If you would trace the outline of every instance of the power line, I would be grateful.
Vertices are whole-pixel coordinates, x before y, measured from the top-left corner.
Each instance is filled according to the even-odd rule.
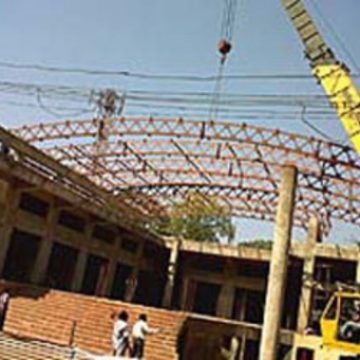
[[[317,5],[315,1],[311,0],[310,1],[311,3],[317,13],[324,24],[328,29],[337,43],[349,60],[353,65],[357,72],[360,72],[360,67],[351,52],[346,45],[346,44],[327,18],[326,17],[323,13],[319,6]]]
[[[110,77],[118,76],[134,78],[145,80],[174,81],[205,82],[212,82],[218,80],[218,75],[206,75],[202,76],[198,75],[172,74],[161,74],[139,73],[127,71],[105,70],[91,69],[72,67],[65,67],[49,66],[37,64],[23,64],[0,61],[0,68],[19,70],[27,70],[54,73],[74,74],[100,76],[112,76]],[[313,79],[313,75],[301,74],[293,74],[280,73],[276,74],[235,74],[223,75],[223,78],[229,80],[306,80]],[[360,71],[352,75],[354,77],[360,77]]]
[[[276,120],[289,121],[298,121],[300,111],[305,105],[308,110],[307,114],[312,121],[302,120],[305,125],[325,138],[325,132],[318,127],[319,121],[331,121],[335,119],[335,114],[328,101],[326,96],[317,94],[251,94],[223,93],[217,104],[217,114],[223,119],[249,121],[253,120],[270,121]],[[76,117],[88,113],[96,114],[93,105],[89,100],[94,96],[100,95],[103,89],[96,89],[46,84],[39,84],[4,81],[0,83],[0,93],[6,99],[0,103],[11,106],[26,106],[37,107],[56,118],[69,117]],[[176,116],[196,118],[200,120],[208,119],[208,107],[211,102],[211,93],[207,92],[143,90],[126,91],[127,106],[125,115],[144,113],[144,109],[153,116]],[[36,99],[36,104],[30,104],[22,102],[7,101],[6,97],[15,98],[30,97]],[[124,90],[114,90],[116,94],[124,94]],[[79,104],[78,108],[67,104]]]
[[[49,97],[53,97],[58,99],[63,98],[69,101],[79,101],[88,100],[90,96],[99,94],[105,90],[102,88],[85,88],[56,85],[32,83],[27,83],[4,81],[0,81],[0,92],[3,93],[26,96],[36,94],[39,90],[45,95]],[[328,108],[330,107],[326,96],[321,94],[290,94],[274,93],[276,94],[262,93],[245,94],[239,93],[222,93],[222,98],[226,104],[233,105],[244,102],[265,103],[271,104],[288,105],[294,104],[299,106],[306,102],[306,106],[312,106]],[[170,101],[191,101],[207,103],[212,93],[203,91],[197,92],[160,91],[156,90],[131,90],[125,91],[122,89],[114,89],[117,93],[121,94],[125,93],[135,99],[142,99]]]
[[[314,131],[319,135],[324,138],[332,142],[337,142],[337,141],[329,136],[323,131],[318,127],[313,124],[307,120],[305,116],[306,112],[306,107],[303,107],[303,110],[301,116],[301,121],[308,127]]]

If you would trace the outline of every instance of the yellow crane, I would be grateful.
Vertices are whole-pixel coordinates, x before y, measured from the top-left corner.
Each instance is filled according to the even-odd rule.
[[[360,157],[360,94],[351,77],[350,72],[346,65],[339,61],[324,40],[301,0],[282,0],[282,3],[305,47],[305,53],[310,63],[313,75],[318,79],[328,97],[330,102],[335,109],[357,153]]]
[[[294,338],[294,346],[290,352],[285,356],[285,360],[360,360],[360,291],[340,290],[334,292],[327,304],[323,312],[320,320],[321,330],[321,336],[308,334],[306,335],[296,334]]]
[[[322,86],[331,104],[335,109],[358,155],[360,156],[360,94],[351,77],[350,72],[346,65],[338,60],[331,49],[327,45],[301,0],[282,0],[283,5],[305,48],[305,54],[310,63],[313,74]],[[321,326],[321,336],[320,343],[314,338],[312,350],[307,352],[306,347],[311,341],[309,337],[302,346],[298,344],[292,352],[291,359],[295,360],[300,359],[327,360],[360,359],[360,293],[358,288],[353,291],[335,291],[323,312],[320,322]]]
[[[330,299],[323,313],[320,321],[323,341],[323,347],[334,352],[347,353],[355,355],[360,355],[360,295],[358,292],[340,291],[336,291]]]

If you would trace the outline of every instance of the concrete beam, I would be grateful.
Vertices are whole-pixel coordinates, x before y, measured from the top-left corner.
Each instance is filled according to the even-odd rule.
[[[206,255],[213,255],[225,258],[234,258],[268,262],[271,258],[271,251],[266,249],[259,249],[245,246],[237,245],[209,244],[201,243],[189,240],[182,240],[180,250],[180,252],[198,253]],[[352,261],[357,261],[359,249],[357,245],[344,245],[324,243],[318,243],[316,246],[316,256],[332,259],[338,259]],[[290,253],[291,256],[299,258],[306,258],[306,243],[298,241],[291,244]],[[166,247],[170,249],[172,241],[166,240]]]
[[[38,187],[45,191],[50,193],[59,198],[69,202],[75,207],[99,217],[104,220],[114,224],[115,226],[119,225],[141,238],[154,242],[162,246],[164,244],[163,240],[156,236],[125,221],[124,214],[119,211],[115,208],[107,208],[97,204],[92,197],[85,199],[69,188],[64,186],[61,182],[56,182],[47,178],[26,166],[10,159],[0,159],[0,176],[11,182],[13,178],[15,178],[25,182],[29,185]],[[0,135],[2,130],[0,126]],[[62,165],[58,164],[60,169]],[[82,186],[81,182],[78,186]],[[76,186],[73,187],[76,190]]]

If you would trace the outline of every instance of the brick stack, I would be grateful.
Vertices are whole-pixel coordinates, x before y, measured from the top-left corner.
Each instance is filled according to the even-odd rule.
[[[165,329],[162,333],[148,337],[145,351],[147,360],[174,360],[178,358],[177,349],[178,336],[187,317],[186,313],[146,307],[100,298],[24,285],[10,283],[12,284],[7,284],[12,295],[5,325],[5,331],[13,335],[35,339],[61,345],[73,345],[88,351],[107,354],[111,354],[111,336],[113,325],[112,315],[122,310],[128,310],[130,317],[130,326],[134,323],[140,313],[147,313],[150,326]]]

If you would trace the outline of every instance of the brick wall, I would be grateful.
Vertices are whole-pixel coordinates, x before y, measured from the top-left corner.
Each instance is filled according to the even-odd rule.
[[[3,282],[0,287],[10,287],[11,298],[5,325],[5,332],[18,336],[41,340],[62,345],[70,345],[73,336],[73,344],[85,350],[109,354],[111,353],[111,337],[113,325],[112,314],[121,310],[127,310],[130,315],[130,324],[134,323],[140,313],[144,312],[148,315],[149,325],[153,327],[159,327],[165,330],[160,334],[149,336],[146,345],[145,353],[148,360],[166,360],[177,359],[177,338],[187,317],[186,313],[146,307],[99,298],[77,294],[46,289],[34,286]]]

